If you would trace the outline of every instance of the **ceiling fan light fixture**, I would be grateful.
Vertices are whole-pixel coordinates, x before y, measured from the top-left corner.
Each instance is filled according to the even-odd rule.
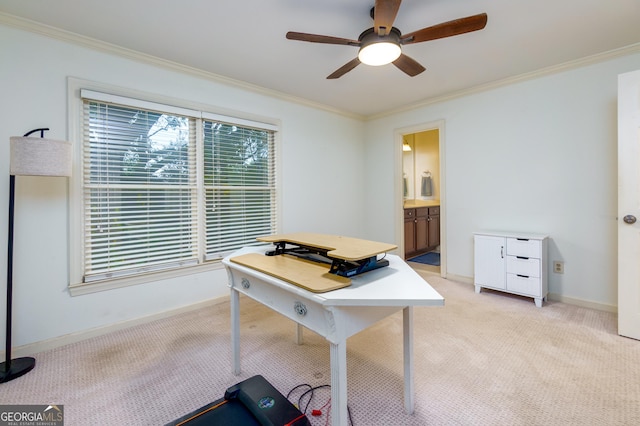
[[[396,60],[401,54],[400,39],[401,33],[397,28],[392,27],[390,32],[383,36],[379,36],[372,27],[366,30],[359,36],[360,48],[358,55],[358,59],[364,64],[374,66],[386,65]]]
[[[401,47],[396,43],[388,41],[379,41],[362,46],[358,54],[358,58],[363,64],[374,66],[379,66],[388,64],[396,60],[401,55]]]
[[[374,26],[363,31],[356,40],[324,35],[294,32],[290,31],[286,35],[287,39],[318,43],[353,46],[360,48],[358,57],[354,58],[329,75],[326,79],[336,79],[349,72],[362,63],[367,65],[378,66],[392,63],[409,77],[414,77],[425,71],[424,66],[401,51],[401,46],[454,36],[480,30],[486,26],[487,20],[487,14],[483,13],[430,26],[404,35],[393,25],[402,0],[375,0],[375,6],[369,10]]]

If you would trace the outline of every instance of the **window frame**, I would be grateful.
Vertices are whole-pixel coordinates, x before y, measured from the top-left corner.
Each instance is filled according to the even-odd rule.
[[[124,105],[152,109],[162,106],[164,112],[188,113],[199,114],[196,120],[196,133],[202,133],[202,120],[219,120],[234,124],[273,131],[275,195],[275,230],[280,229],[281,204],[280,121],[274,118],[227,110],[210,105],[148,93],[120,87],[68,77],[68,125],[70,140],[75,141],[73,152],[73,173],[69,181],[69,260],[70,264],[69,289],[72,296],[79,295],[156,281],[178,278],[187,275],[222,269],[221,259],[213,260],[206,259],[203,245],[205,238],[204,234],[205,220],[203,209],[199,207],[197,222],[200,255],[196,264],[167,269],[109,278],[83,283],[84,265],[84,210],[83,177],[81,172],[83,165],[83,99],[80,92],[98,93],[114,101],[125,101]],[[202,206],[204,201],[203,180],[203,164],[204,160],[202,138],[196,137],[197,206]]]

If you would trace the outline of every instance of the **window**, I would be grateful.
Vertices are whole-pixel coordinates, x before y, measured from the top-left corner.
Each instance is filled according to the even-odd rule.
[[[88,283],[170,269],[177,269],[219,260],[227,254],[241,247],[258,244],[256,237],[275,233],[276,227],[275,126],[193,110],[129,99],[82,89],[82,198],[83,283]]]
[[[272,234],[276,227],[274,214],[272,214],[275,196],[273,138],[272,133],[266,130],[242,127],[222,122],[204,120],[204,183],[206,214],[206,250],[207,258],[219,258],[225,254],[240,247],[255,244],[256,236]]]

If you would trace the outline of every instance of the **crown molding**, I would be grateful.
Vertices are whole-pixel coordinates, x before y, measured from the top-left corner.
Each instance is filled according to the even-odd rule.
[[[537,78],[587,66],[620,57],[640,52],[640,43],[636,43],[628,46],[608,51],[575,60],[510,77],[439,96],[423,100],[403,107],[366,117],[366,120],[369,121],[413,110],[430,105],[502,87]]]
[[[317,109],[362,121],[366,119],[365,116],[357,114],[267,88],[239,80],[198,69],[133,50],[44,24],[31,20],[0,12],[0,23],[9,26],[36,34],[74,44],[93,50],[115,55],[139,62],[174,71],[244,90]]]
[[[94,50],[115,55],[139,62],[201,78],[240,89],[321,110],[361,121],[370,121],[446,101],[554,74],[590,65],[623,56],[640,52],[640,43],[635,44],[548,67],[461,90],[430,98],[405,106],[377,114],[366,116],[357,114],[260,86],[209,72],[112,44],[23,18],[0,12],[0,23],[26,31],[82,46]]]

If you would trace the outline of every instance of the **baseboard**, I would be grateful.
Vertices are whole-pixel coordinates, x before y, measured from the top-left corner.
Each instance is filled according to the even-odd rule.
[[[600,303],[582,299],[565,296],[557,293],[548,293],[548,300],[555,301],[586,308],[607,312],[617,313],[618,310],[617,306]],[[461,276],[452,274],[447,274],[446,279],[473,285],[474,282],[472,277]]]
[[[422,273],[436,275],[442,278],[447,279],[458,282],[469,284],[473,284],[473,278],[453,274],[449,274],[442,272],[441,267],[430,265],[422,264],[413,262],[410,264],[413,269]]]
[[[217,298],[211,299],[193,304],[143,317],[137,318],[108,325],[92,329],[69,334],[54,338],[45,340],[22,346],[12,348],[12,358],[28,356],[41,352],[57,348],[63,346],[131,327],[136,325],[143,324],[175,315],[223,303],[229,303],[229,296],[222,296]],[[4,350],[0,352],[3,361],[5,356],[5,352]]]
[[[548,299],[551,300],[578,306],[601,311],[616,313],[618,312],[618,307],[614,305],[610,305],[591,301],[582,299],[574,298],[555,293],[548,293]]]
[[[447,273],[445,278],[454,281],[473,285],[474,283],[473,278],[471,277],[462,276],[453,274]]]

